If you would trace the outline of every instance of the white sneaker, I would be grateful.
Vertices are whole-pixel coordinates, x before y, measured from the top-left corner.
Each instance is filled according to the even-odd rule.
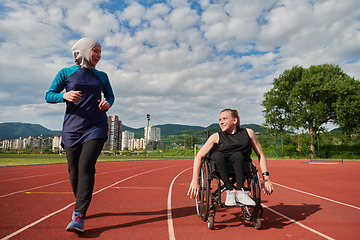
[[[237,192],[237,194],[235,196],[236,202],[241,204],[246,205],[255,206],[256,204],[253,199],[248,196],[244,191],[242,188],[241,191]]]
[[[225,205],[228,206],[236,206],[236,202],[235,198],[236,194],[236,190],[230,191],[231,190],[227,190],[226,193],[226,198]]]

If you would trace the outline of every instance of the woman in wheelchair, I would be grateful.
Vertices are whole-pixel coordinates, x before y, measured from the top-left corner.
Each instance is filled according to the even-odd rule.
[[[253,148],[258,157],[263,177],[262,187],[266,195],[270,195],[273,191],[273,184],[270,182],[267,162],[261,146],[254,132],[250,129],[240,128],[240,118],[237,110],[231,109],[225,109],[220,113],[219,120],[219,124],[222,131],[220,131],[211,135],[195,157],[194,162],[192,180],[187,195],[191,198],[197,198],[200,190],[199,181],[199,177],[201,161],[213,148],[217,148],[211,153],[211,157],[215,162],[216,166],[221,179],[224,183],[226,188],[226,197],[225,206],[234,206],[238,204],[254,206],[255,202],[244,192],[244,161],[251,161],[250,156]],[[226,168],[226,162],[231,162],[235,168],[236,187],[235,191],[233,185],[230,180],[228,172]]]

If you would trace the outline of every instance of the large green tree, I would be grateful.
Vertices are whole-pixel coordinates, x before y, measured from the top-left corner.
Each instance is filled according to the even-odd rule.
[[[265,120],[264,125],[269,128],[272,132],[281,133],[288,129],[298,129],[302,128],[307,129],[310,136],[310,151],[315,152],[314,142],[316,134],[324,130],[324,124],[331,122],[339,126],[347,133],[359,133],[360,119],[360,81],[350,77],[337,65],[327,64],[322,65],[313,65],[308,68],[304,68],[300,66],[295,66],[279,75],[279,77],[274,79],[272,89],[264,95],[264,99],[262,103]]]

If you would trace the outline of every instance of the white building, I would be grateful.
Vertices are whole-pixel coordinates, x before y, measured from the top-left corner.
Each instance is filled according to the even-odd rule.
[[[130,139],[129,142],[129,150],[131,150],[138,149],[136,150],[144,149],[145,147],[145,139],[143,138],[139,139]]]
[[[51,137],[47,137],[49,138],[41,138],[40,145],[41,145],[41,149],[48,148],[46,147],[51,148],[52,148],[52,146],[53,138]]]
[[[24,140],[25,139],[21,137],[18,139],[14,139],[14,149],[20,149],[24,148],[23,144]]]
[[[51,148],[53,143],[53,139],[52,137],[44,138],[41,136],[36,137],[30,136],[26,138],[20,137],[18,139],[4,140],[3,142],[3,146],[4,148],[8,148],[12,150],[19,149],[27,149],[25,148],[34,149],[43,149],[47,147]]]
[[[123,150],[127,147],[129,149],[130,149],[129,142],[131,139],[134,139],[134,132],[124,131],[122,133],[122,143],[121,150]]]
[[[3,148],[6,149],[14,149],[14,140],[4,140],[3,143]]]
[[[144,137],[146,140],[147,141],[157,141],[161,140],[161,128],[152,126],[150,126],[149,129],[146,127],[144,129]]]
[[[52,150],[54,151],[58,149],[61,151],[63,151],[63,149],[61,145],[62,137],[63,136],[54,136],[53,140],[52,141]]]

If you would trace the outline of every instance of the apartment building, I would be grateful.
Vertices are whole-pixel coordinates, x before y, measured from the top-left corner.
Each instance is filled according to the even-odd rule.
[[[134,139],[134,132],[124,131],[122,133],[122,143],[121,150],[123,150],[127,147],[129,150],[130,148],[129,141],[132,139]]]
[[[143,138],[139,139],[130,139],[129,142],[129,150],[141,150],[145,148],[145,139]]]
[[[144,137],[146,140],[147,141],[157,141],[161,140],[161,128],[153,126],[148,127],[150,128],[146,127],[144,129]]]
[[[58,150],[60,150],[62,153],[64,150],[61,145],[62,137],[63,136],[54,136],[52,140],[52,149],[53,151]]]
[[[109,116],[107,117],[108,127],[108,136],[107,140],[104,145],[103,150],[104,151],[106,151],[121,150],[122,140],[122,127],[123,129],[122,121],[120,121],[117,115],[112,115],[114,116]]]
[[[47,147],[51,147],[53,143],[53,138],[49,137],[48,138],[44,138],[41,136],[36,137],[30,136],[26,138],[21,137],[17,139],[5,140],[1,143],[3,143],[3,147],[4,149],[8,148],[13,150],[18,149],[27,149],[25,148],[34,149],[43,149]]]

